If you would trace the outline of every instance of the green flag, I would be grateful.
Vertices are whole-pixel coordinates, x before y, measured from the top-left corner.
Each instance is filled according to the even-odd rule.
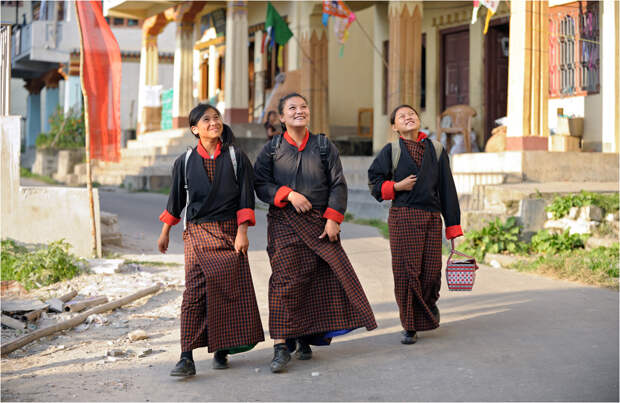
[[[268,2],[266,19],[265,23],[265,27],[270,34],[274,41],[280,45],[285,45],[287,42],[293,35],[287,24],[284,20],[279,14],[270,2]]]

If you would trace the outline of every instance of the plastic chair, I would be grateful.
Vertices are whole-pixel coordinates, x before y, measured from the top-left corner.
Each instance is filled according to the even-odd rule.
[[[450,151],[452,141],[450,135],[463,134],[466,152],[471,152],[471,147],[470,138],[472,118],[477,114],[476,110],[468,105],[462,104],[450,106],[437,117],[437,132],[439,136],[443,131],[447,136],[446,150]],[[444,116],[450,116],[451,120],[451,127],[441,127],[441,121]]]

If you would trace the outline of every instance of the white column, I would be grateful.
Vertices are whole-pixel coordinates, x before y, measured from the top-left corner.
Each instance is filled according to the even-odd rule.
[[[64,87],[65,91],[64,102],[64,114],[66,115],[70,113],[80,113],[82,106],[82,94],[80,80],[79,76],[69,75]]]
[[[172,124],[173,128],[185,127],[187,124],[187,118],[192,107],[193,101],[193,33],[194,29],[192,22],[187,22],[177,21],[176,30],[175,50],[173,76],[173,103],[172,114],[173,120]]]
[[[381,150],[388,140],[388,135],[390,132],[389,120],[388,116],[383,109],[384,98],[386,89],[383,82],[383,73],[385,68],[384,59],[386,63],[387,61],[384,54],[382,58],[377,52],[373,52],[373,81],[374,85],[373,96],[373,152],[375,153]],[[387,3],[379,3],[375,5],[374,26],[374,44],[377,49],[383,51],[383,42],[389,38],[389,23],[387,13]]]
[[[259,30],[255,33],[254,44],[254,106],[253,117],[256,122],[259,119],[264,110],[264,79],[263,56],[261,52],[261,47],[263,35],[263,32]]]
[[[151,35],[143,33],[140,63],[139,85],[138,106],[138,122],[137,126],[139,134],[147,131],[147,109],[146,105],[147,87],[157,85],[158,81],[158,58],[157,35]]]
[[[616,42],[619,28],[616,24],[616,9],[618,5],[615,0],[604,0],[601,5],[603,6],[602,19],[600,27],[601,41],[601,50],[600,61],[601,67],[600,88],[602,99],[602,152],[618,152],[618,137],[617,129],[618,115],[620,115],[620,105],[619,101],[616,97],[618,68],[616,57],[616,46],[620,45]]]
[[[299,55],[300,52],[297,40],[294,38],[300,38],[301,31],[300,30],[300,2],[292,1],[289,4],[289,13],[288,15],[289,29],[293,32],[294,36],[287,44],[287,71],[293,71],[300,68]]]
[[[225,107],[224,118],[227,123],[248,123],[248,102],[249,94],[248,71],[248,36],[247,1],[227,1],[226,39],[225,68],[225,83],[224,87],[225,103]]]
[[[208,64],[209,62],[208,75],[209,86],[208,93],[208,97],[211,98],[215,96],[217,91],[217,85],[216,85],[218,62],[219,55],[215,45],[209,45],[209,51]],[[217,104],[217,101],[214,103]]]

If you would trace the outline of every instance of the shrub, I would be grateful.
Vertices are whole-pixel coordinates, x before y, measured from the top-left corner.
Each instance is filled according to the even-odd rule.
[[[53,242],[46,246],[31,251],[12,240],[4,240],[0,242],[1,250],[1,280],[15,280],[19,282],[28,290],[40,287],[71,278],[78,274],[80,270],[81,259],[68,252],[70,244],[63,240]]]
[[[486,226],[477,231],[468,231],[465,235],[465,239],[460,248],[463,252],[474,256],[477,260],[482,260],[487,253],[500,253],[504,252],[515,253],[521,253],[527,251],[527,246],[523,242],[519,241],[519,235],[521,228],[516,222],[515,217],[510,217],[503,224],[498,217],[495,221],[489,222]]]
[[[561,234],[550,233],[548,230],[541,230],[534,235],[531,240],[531,249],[536,252],[543,253],[553,253],[569,251],[576,249],[584,248],[587,236],[576,234],[571,235],[567,229]]]
[[[35,144],[38,149],[72,149],[85,147],[85,128],[84,115],[83,110],[79,115],[75,114],[64,115],[62,109],[58,107],[56,113],[50,117],[50,131],[47,133],[41,133],[37,138]]]
[[[608,194],[594,193],[592,192],[582,191],[578,194],[573,194],[562,196],[556,196],[550,205],[546,206],[546,211],[551,212],[554,219],[558,219],[567,215],[571,207],[596,206],[602,209],[604,214],[617,212],[620,208],[620,196],[618,193]]]

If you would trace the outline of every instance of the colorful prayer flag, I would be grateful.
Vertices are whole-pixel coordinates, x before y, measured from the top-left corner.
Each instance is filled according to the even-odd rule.
[[[267,9],[267,13],[265,23],[265,28],[267,29],[268,35],[272,38],[272,42],[274,41],[283,47],[293,35],[287,24],[270,2],[268,2]]]

